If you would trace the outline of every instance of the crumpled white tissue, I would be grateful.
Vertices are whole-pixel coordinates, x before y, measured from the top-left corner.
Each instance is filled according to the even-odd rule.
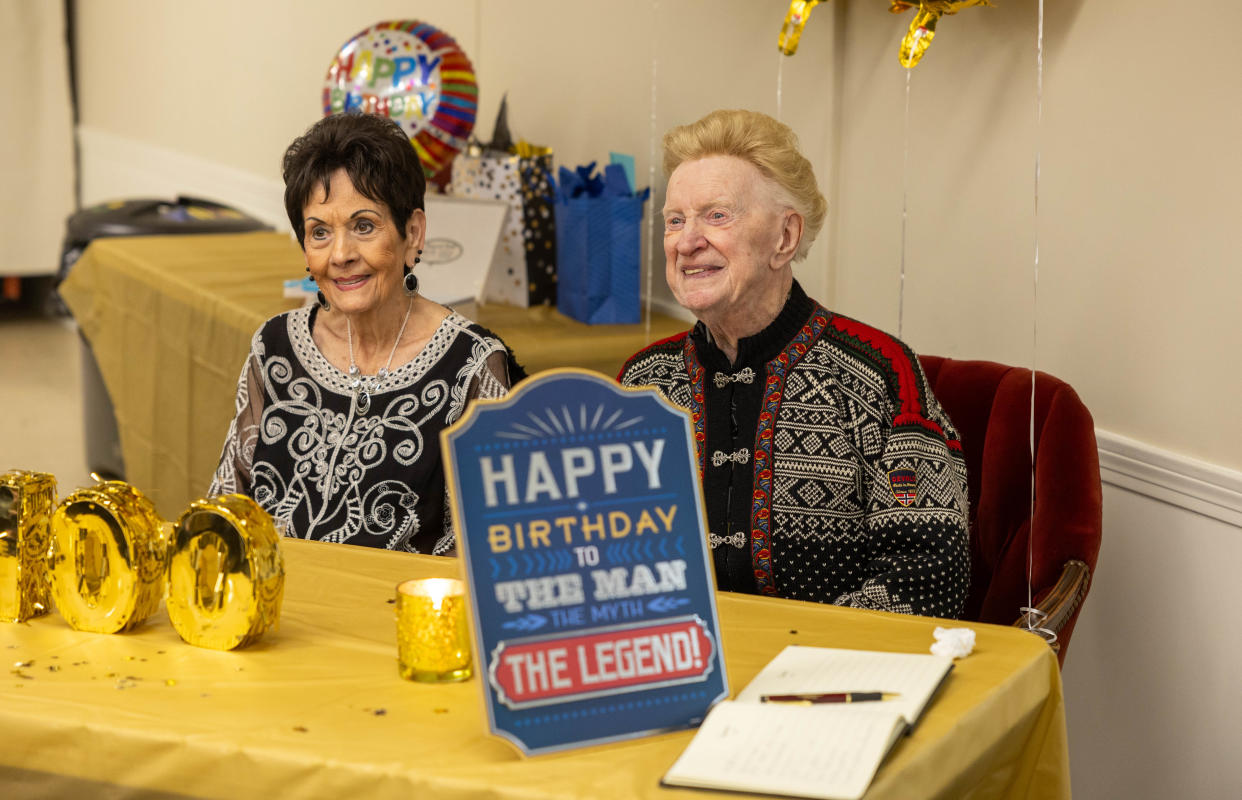
[[[938,627],[933,631],[936,642],[931,645],[930,650],[932,654],[956,659],[967,656],[972,652],[975,641],[975,631],[968,628],[948,628]]]

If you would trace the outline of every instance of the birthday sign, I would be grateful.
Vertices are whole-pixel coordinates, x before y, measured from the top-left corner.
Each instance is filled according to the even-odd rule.
[[[529,754],[628,738],[697,725],[711,705],[728,694],[689,418],[652,390],[623,389],[602,376],[582,370],[555,370],[525,382],[505,401],[474,404],[465,418],[441,434],[458,538],[468,575],[478,659],[491,729]]]

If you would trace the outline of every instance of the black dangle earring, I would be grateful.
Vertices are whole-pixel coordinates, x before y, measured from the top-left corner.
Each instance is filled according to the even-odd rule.
[[[322,291],[317,292],[317,301],[320,308],[324,311],[330,311],[331,307],[328,301]]]
[[[403,290],[406,296],[411,297],[417,296],[418,292],[418,280],[411,267],[407,265],[404,267],[403,284]],[[416,257],[415,261],[416,263],[420,260]]]

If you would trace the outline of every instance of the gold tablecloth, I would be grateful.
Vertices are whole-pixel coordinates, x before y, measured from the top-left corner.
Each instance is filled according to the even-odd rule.
[[[281,296],[283,280],[304,277],[304,259],[295,241],[280,233],[252,233],[148,237],[104,238],[91,243],[60,289],[92,348],[114,406],[128,481],[145,491],[165,517],[173,517],[208,488],[233,413],[236,382],[253,333],[263,321],[299,303]],[[688,328],[685,322],[653,313],[649,334],[646,325],[589,326],[560,315],[554,309],[465,304],[457,309],[502,336],[531,374],[551,367],[577,366],[615,375],[626,358],[650,341]]]
[[[0,624],[0,651],[8,663],[0,683],[0,797],[103,796],[137,791],[211,797],[350,797],[693,798],[703,800],[703,792],[660,788],[658,780],[693,736],[689,731],[527,759],[487,732],[478,679],[442,686],[406,682],[397,675],[393,595],[396,582],[413,577],[458,575],[457,560],[284,539],[288,578],[280,629],[249,650],[218,653],[181,643],[162,609],[137,632],[121,635],[79,634],[54,615],[23,624]],[[1060,679],[1056,659],[1041,639],[1018,629],[971,623],[977,634],[975,653],[960,661],[912,734],[899,742],[879,771],[867,798],[1056,798],[1069,796],[1068,758]],[[786,643],[926,653],[939,620],[724,593],[719,595],[722,640],[731,686],[736,694]]]

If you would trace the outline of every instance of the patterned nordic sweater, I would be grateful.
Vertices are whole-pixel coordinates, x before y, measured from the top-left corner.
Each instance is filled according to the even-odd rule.
[[[737,358],[731,365],[700,322],[690,331],[655,343],[631,357],[618,376],[622,385],[651,385],[692,414],[719,589],[942,617],[960,616],[969,581],[965,466],[957,433],[931,393],[917,358],[903,343],[864,324],[830,312],[807,296],[796,281],[784,309],[768,328],[739,342]]]

